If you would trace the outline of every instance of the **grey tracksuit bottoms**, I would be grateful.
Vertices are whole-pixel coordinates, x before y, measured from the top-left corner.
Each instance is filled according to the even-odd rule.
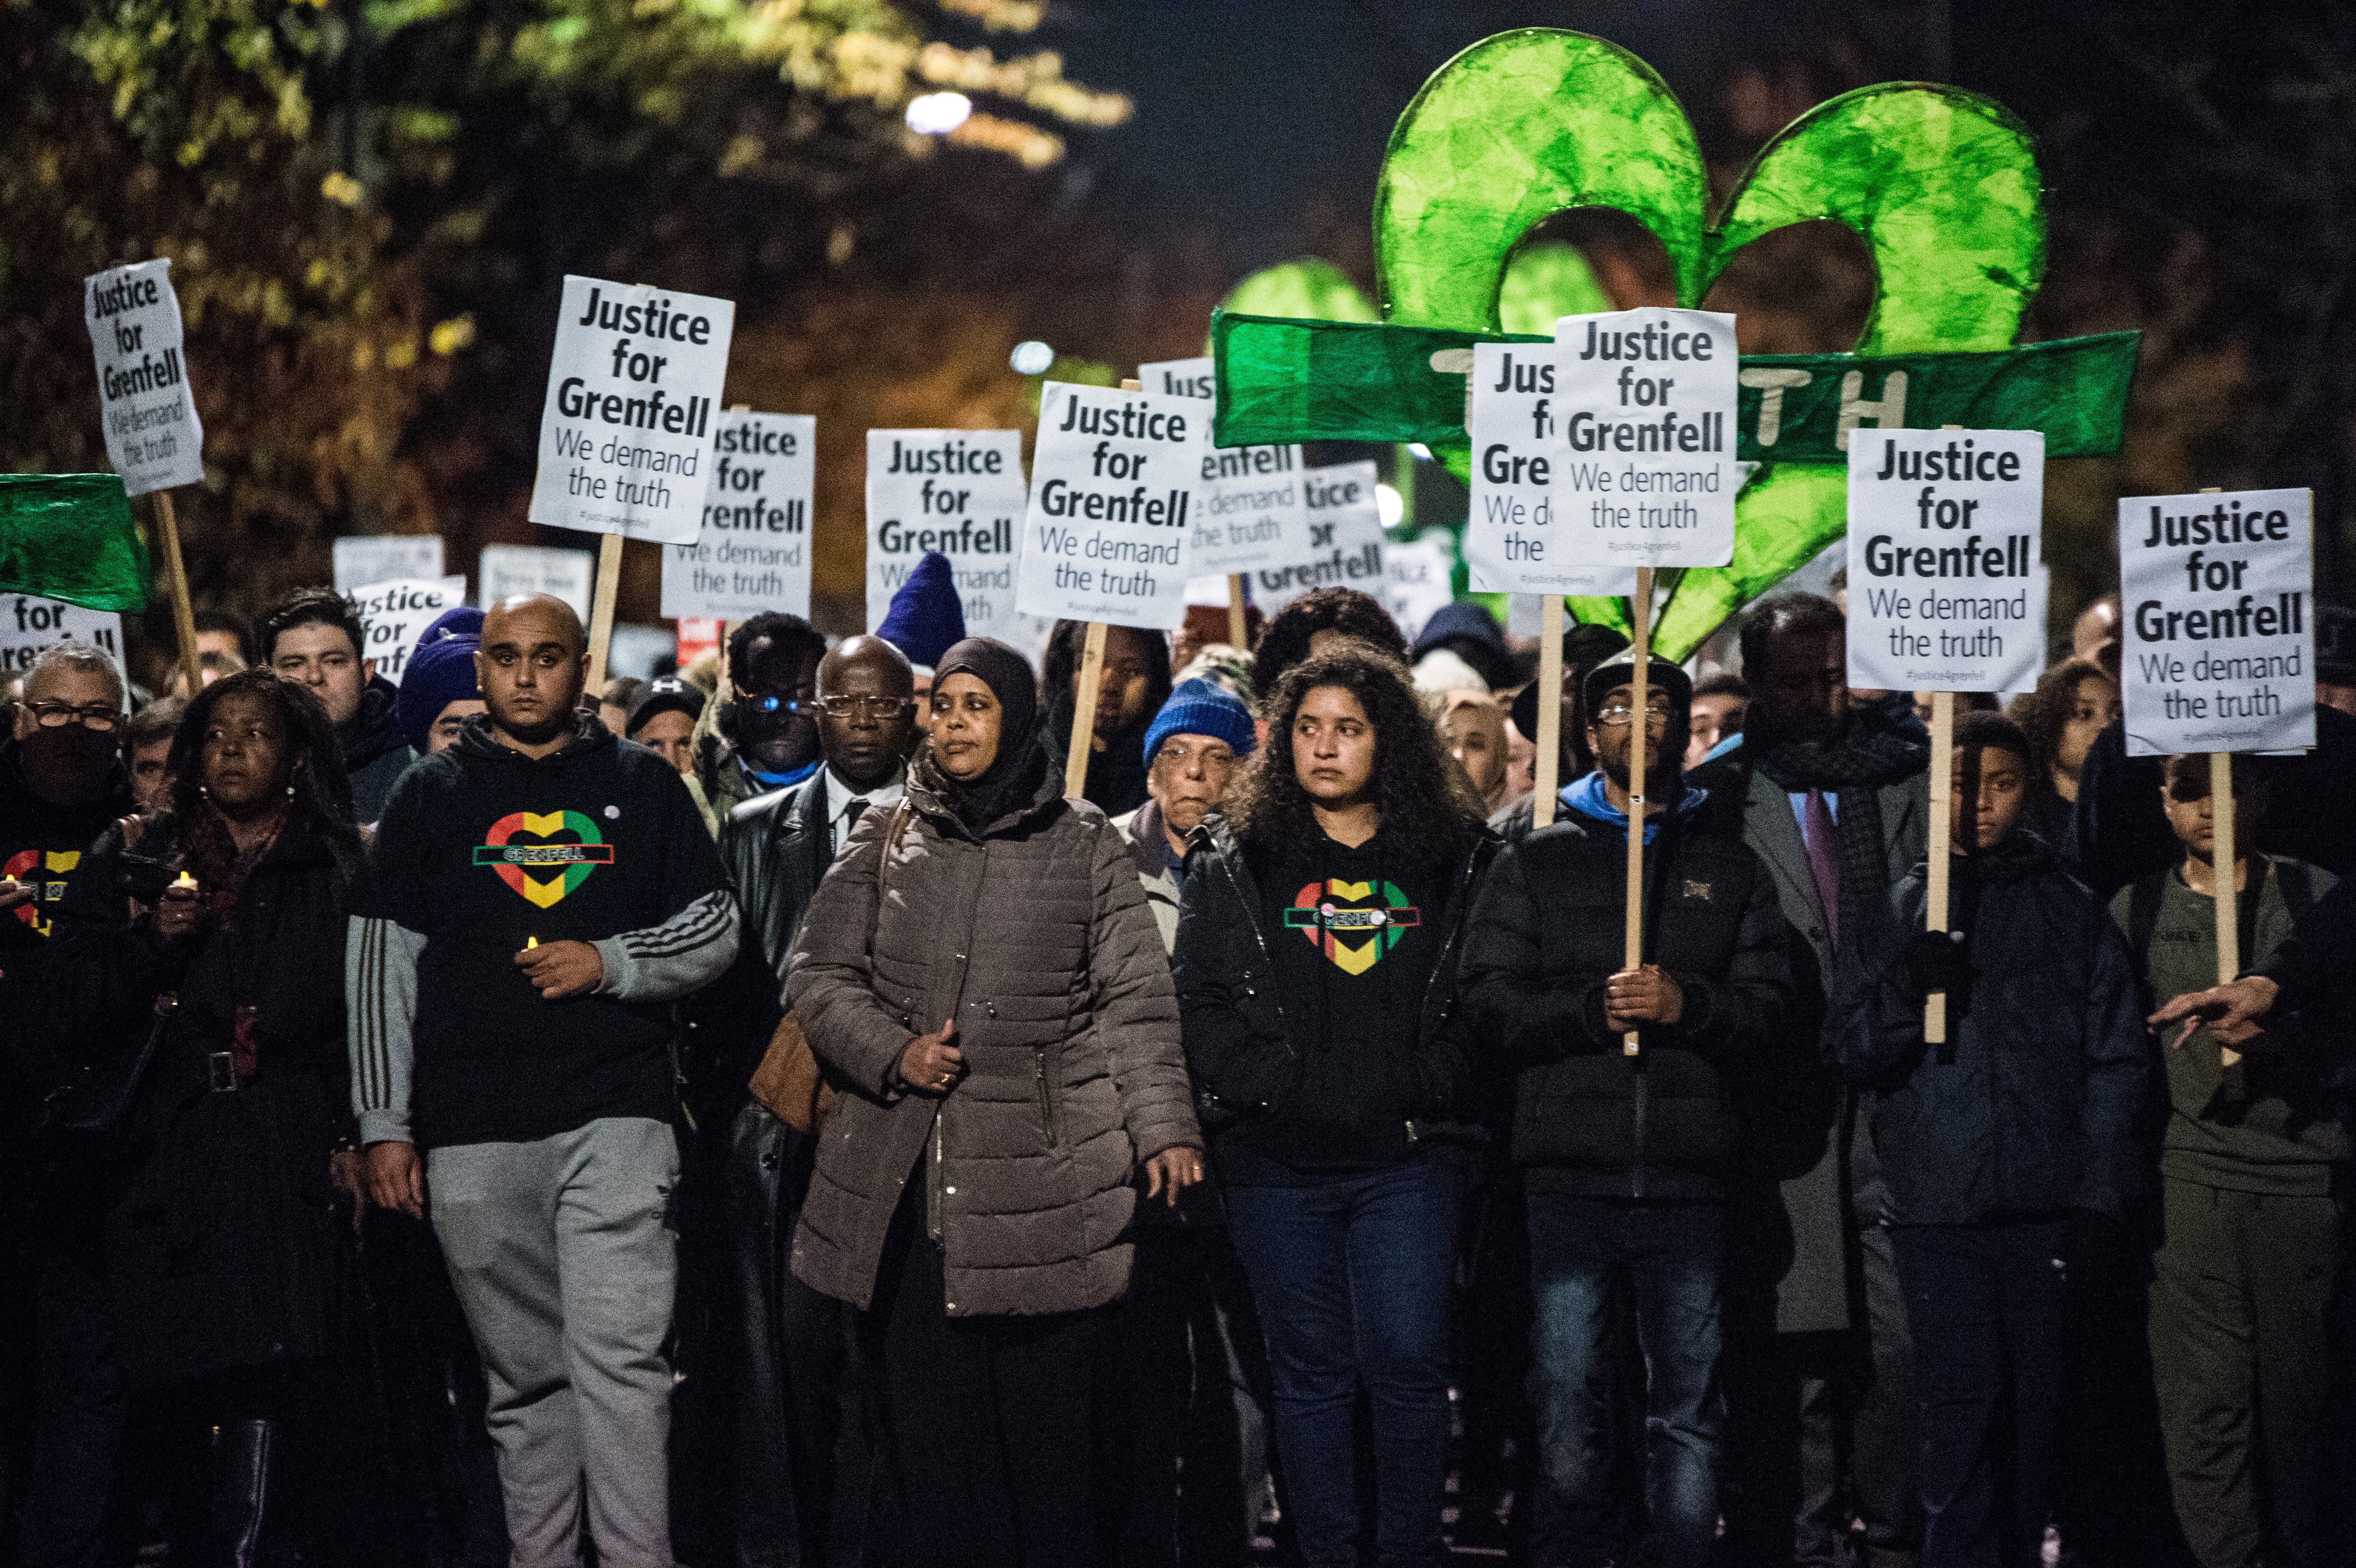
[[[668,1510],[668,1445],[672,1375],[662,1349],[671,1324],[677,1269],[676,1240],[666,1213],[680,1168],[670,1125],[646,1118],[607,1118],[536,1142],[473,1144],[431,1149],[426,1159],[432,1218],[488,1380],[488,1426],[496,1445],[515,1568],[572,1568],[578,1563],[584,1473],[590,1527],[605,1568],[672,1568]]]

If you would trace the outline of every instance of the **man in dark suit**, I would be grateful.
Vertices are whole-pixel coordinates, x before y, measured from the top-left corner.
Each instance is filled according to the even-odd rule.
[[[1690,776],[1709,792],[1712,821],[1744,840],[1767,867],[1793,938],[1800,1002],[1787,1014],[1779,1072],[1759,1088],[1779,1109],[1753,1115],[1746,1168],[1761,1179],[1736,1200],[1728,1282],[1730,1529],[1760,1562],[1844,1564],[1851,1517],[1864,1520],[1866,1561],[1877,1568],[1911,1562],[1922,1528],[1914,1486],[1918,1437],[1911,1344],[1887,1230],[1880,1223],[1880,1185],[1870,1138],[1870,1097],[1842,1088],[1820,1063],[1821,1004],[1837,951],[1923,857],[1927,833],[1927,746],[1915,721],[1880,705],[1853,706],[1847,685],[1844,616],[1828,599],[1790,592],[1762,601],[1741,628],[1742,663],[1752,698],[1742,743]]]
[[[843,1396],[847,1330],[842,1307],[794,1280],[787,1266],[791,1236],[812,1163],[815,1143],[748,1098],[744,1089],[782,1015],[783,981],[803,916],[834,856],[865,810],[892,810],[901,798],[905,763],[917,733],[911,665],[894,646],[873,636],[848,638],[820,661],[808,716],[817,723],[824,765],[805,781],[738,804],[720,828],[718,848],[740,903],[745,937],[737,966],[708,996],[696,1029],[712,1091],[704,1125],[727,1127],[725,1210],[743,1363],[734,1381],[735,1562],[743,1568],[823,1563],[856,1552],[866,1499],[855,1462],[838,1476],[834,1459]]]

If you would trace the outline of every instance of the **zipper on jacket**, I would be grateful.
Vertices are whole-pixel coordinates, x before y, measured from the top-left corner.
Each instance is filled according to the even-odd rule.
[[[1634,1156],[1632,1176],[1632,1198],[1642,1200],[1645,1197],[1645,1162],[1648,1103],[1648,1077],[1641,1056],[1633,1065],[1633,1104]]]
[[[1232,855],[1223,853],[1220,857],[1221,867],[1228,880],[1261,954],[1265,974],[1271,987],[1269,1002],[1282,1026],[1283,1008],[1272,987],[1274,974],[1272,958],[1262,931],[1255,901],[1246,895],[1235,869],[1235,860],[1242,856],[1241,845],[1231,840],[1235,847]],[[1278,1037],[1280,1044],[1288,1056],[1295,1055],[1288,1030],[1280,1027]]]
[[[1034,1062],[1037,1095],[1043,1127],[1050,1147],[1057,1147],[1060,1142],[1053,1088],[1047,1068],[1047,1047],[1042,1046],[1035,1049]]]
[[[927,1230],[930,1242],[937,1248],[943,1246],[943,1220],[942,1210],[946,1195],[943,1181],[942,1150],[943,1147],[942,1122],[946,1108],[944,1104],[937,1109],[933,1123],[927,1159]]]

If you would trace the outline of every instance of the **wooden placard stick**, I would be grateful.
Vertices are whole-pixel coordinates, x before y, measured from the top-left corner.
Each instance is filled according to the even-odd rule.
[[[589,666],[586,699],[593,703],[598,700],[605,683],[608,650],[613,628],[615,603],[623,553],[624,536],[614,533],[602,535],[589,629]]]
[[[1243,652],[1250,652],[1250,645],[1248,637],[1248,621],[1244,594],[1244,573],[1231,573],[1227,575],[1228,608],[1228,630],[1229,645]]]
[[[1094,722],[1098,701],[1108,623],[1089,621],[1076,679],[1075,712],[1068,743],[1065,780],[1066,797],[1084,797],[1087,768],[1094,743]],[[1229,577],[1231,626],[1240,613],[1240,585],[1238,578]],[[1132,378],[1122,380],[1122,390],[1141,391],[1141,380]]]
[[[1933,693],[1930,765],[1928,871],[1926,930],[1944,933],[1949,925],[1949,891],[1952,849],[1952,781],[1954,723],[1954,693],[1941,689]],[[1926,995],[1924,1008],[1924,1040],[1931,1044],[1944,1044],[1947,1040],[1946,993],[1940,991]]]
[[[1543,828],[1552,825],[1556,816],[1560,770],[1563,616],[1563,596],[1549,593],[1541,598],[1541,643],[1537,677],[1537,734],[1531,738],[1536,748],[1533,804],[1533,828]]]
[[[1943,690],[1933,692],[1928,783],[1929,827],[1927,854],[1926,930],[1944,933],[1949,930],[1950,879],[1952,857],[1952,783],[1954,717],[1954,693]],[[1924,1039],[1927,1043],[1943,1044],[1947,1040],[1946,993],[1942,991],[1927,994],[1924,1006]],[[1961,424],[1948,423],[1942,429],[1961,430]],[[1976,802],[1966,802],[1966,809],[1976,812]]]
[[[1649,675],[1649,623],[1654,587],[1654,568],[1638,567],[1636,587],[1632,604],[1633,677],[1632,694],[1627,856],[1626,860],[1624,968],[1633,971],[1641,967],[1643,960],[1644,844],[1647,805],[1645,794]],[[1622,1047],[1624,1056],[1634,1057],[1640,1052],[1640,1031],[1632,1029],[1623,1033]]]
[[[2241,959],[2239,949],[2237,823],[2233,782],[2233,754],[2227,751],[2209,753],[2213,832],[2211,867],[2218,985],[2229,984],[2239,976]],[[2221,1064],[2229,1071],[2242,1061],[2242,1053],[2229,1045],[2221,1045]],[[2221,486],[2203,486],[2201,494],[2221,493]]]
[[[192,605],[170,490],[159,489],[154,492],[158,533],[183,672],[188,688],[188,699],[193,699],[203,688],[200,661],[195,640]]]

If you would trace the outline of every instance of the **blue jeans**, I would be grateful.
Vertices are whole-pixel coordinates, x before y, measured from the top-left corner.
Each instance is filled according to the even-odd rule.
[[[1916,1347],[1924,1437],[1919,1479],[1926,1517],[1922,1568],[2032,1568],[2040,1562],[2057,1462],[2068,1295],[2064,1221],[2057,1221],[1892,1227],[1896,1258]]]
[[[1312,1187],[1232,1187],[1226,1190],[1232,1238],[1252,1288],[1268,1352],[1273,1395],[1273,1424],[1286,1485],[1285,1504],[1308,1568],[1357,1563],[1357,1494],[1353,1436],[1355,1392],[1363,1381],[1371,1404],[1376,1478],[1377,1563],[1422,1568],[1446,1561],[1441,1523],[1449,1425],[1449,1308],[1463,1193],[1462,1177],[1443,1158],[1423,1157],[1387,1170]]]
[[[1612,1445],[1615,1307],[1622,1293],[1632,1293],[1638,1343],[1645,1367],[1645,1563],[1679,1568],[1700,1564],[1712,1547],[1718,1515],[1717,1479],[1723,1415],[1719,1384],[1722,1210],[1710,1203],[1660,1203],[1583,1198],[1531,1190],[1527,1201],[1533,1288],[1534,1347],[1531,1394],[1537,1424],[1541,1477],[1535,1501],[1531,1556],[1540,1565],[1600,1563],[1619,1555]]]

